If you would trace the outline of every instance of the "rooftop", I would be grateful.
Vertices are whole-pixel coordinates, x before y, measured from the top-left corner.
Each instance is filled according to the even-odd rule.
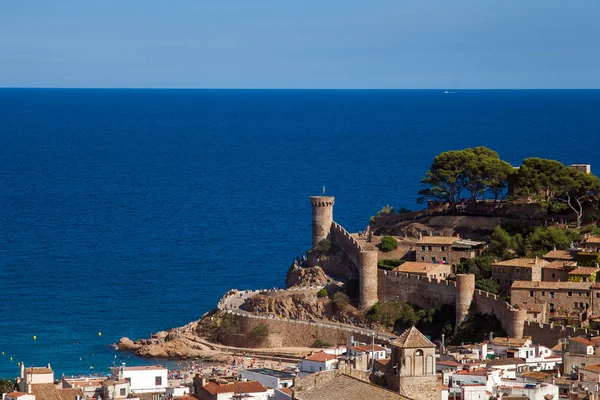
[[[592,236],[588,238],[585,241],[586,245],[588,243],[600,244],[600,237],[598,236]]]
[[[384,351],[387,350],[383,347],[379,345],[374,345],[374,347],[371,346],[373,345],[359,345],[357,346],[347,346],[347,348],[357,352],[371,352],[374,348],[374,351]]]
[[[534,371],[532,372],[528,372],[521,375],[523,378],[527,378],[536,380],[540,380],[540,381],[545,379],[552,375],[552,374],[540,371]]]
[[[46,374],[53,373],[53,371],[51,368],[47,367],[28,367],[30,368],[26,368],[25,370],[27,374]]]
[[[556,290],[560,289],[567,290],[580,290],[585,291],[589,290],[592,286],[592,282],[542,282],[520,281],[516,281],[512,284],[511,289],[546,289],[550,290],[551,289]]]
[[[526,345],[531,342],[531,337],[516,338],[510,337],[503,337],[497,336],[499,337],[494,337],[492,341],[492,345],[497,346],[522,346]]]
[[[548,259],[560,260],[571,261],[576,259],[576,251],[574,250],[552,250],[545,254],[544,254],[543,258]]]
[[[416,243],[420,245],[451,245],[456,242],[461,238],[453,236],[422,236]]]
[[[202,388],[212,395],[215,395],[225,393],[243,394],[246,393],[257,393],[266,392],[266,388],[258,382],[254,381],[240,382],[242,381],[236,381],[226,384],[219,384],[214,382],[210,382],[203,386]]]
[[[454,248],[468,249],[479,246],[486,244],[483,242],[479,242],[466,239],[460,239],[451,245]]]
[[[526,362],[524,359],[520,358],[497,358],[495,359],[488,359],[483,361],[483,363],[489,367],[500,366],[508,365],[525,364]]]
[[[295,394],[295,398],[305,400],[336,400],[340,399],[349,400],[408,400],[408,398],[398,393],[344,374],[340,374],[330,379],[321,379],[317,385],[308,385],[305,391],[301,385],[294,389]],[[325,374],[336,373],[333,371],[327,371]]]
[[[29,395],[28,393],[21,392],[15,391],[17,392],[11,392],[6,394],[6,396],[9,396],[15,398],[22,396]]]
[[[314,353],[307,356],[304,359],[309,361],[324,362],[331,360],[337,359],[337,356],[332,354],[328,354],[322,351],[320,352]]]
[[[409,261],[404,263],[401,265],[393,269],[393,272],[407,273],[412,274],[425,274],[439,267],[441,264],[436,263],[416,262]]]
[[[152,366],[132,366],[126,367],[125,366],[124,371],[136,371],[155,370],[166,370],[168,369],[160,365],[154,365]]]
[[[592,372],[599,373],[600,373],[600,366],[599,364],[595,364],[595,365],[582,366],[578,368],[581,369]]]
[[[531,312],[543,312],[544,308],[544,304],[542,303],[528,303],[523,303],[517,304],[516,303],[515,308],[519,309],[523,309],[528,311]]]
[[[565,267],[565,260],[555,260],[557,261],[552,261],[542,267],[544,269],[548,269],[563,270]]]
[[[548,261],[542,259],[536,258],[517,258],[509,260],[501,261],[497,261],[492,264],[494,266],[518,267],[526,268],[530,268],[535,265],[543,267],[548,264]]]
[[[586,338],[580,337],[575,337],[570,339],[570,340],[575,342],[578,343],[583,344],[587,346],[595,346],[596,344],[595,342],[590,340]]]
[[[256,373],[264,375],[274,376],[281,379],[292,379],[296,376],[293,373],[277,370],[266,368],[258,368],[254,369],[248,369],[240,371],[240,372],[247,371]]]
[[[594,274],[598,271],[598,268],[592,267],[581,267],[581,266],[576,268],[569,272],[568,271],[568,275],[589,275],[587,276]]]
[[[394,339],[391,343],[396,346],[402,348],[435,348],[435,345],[417,329],[413,326],[404,332],[396,339]]]

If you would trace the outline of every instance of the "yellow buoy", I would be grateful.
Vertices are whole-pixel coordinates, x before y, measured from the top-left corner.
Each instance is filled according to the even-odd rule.
[[[2,352],[2,356],[6,355],[4,354],[6,353]]]
[[[10,360],[11,361],[12,361],[13,357],[11,355]]]
[[[100,332],[98,332],[98,336],[102,336],[102,333]]]
[[[35,340],[36,342],[37,336],[34,335],[33,338],[34,342]]]

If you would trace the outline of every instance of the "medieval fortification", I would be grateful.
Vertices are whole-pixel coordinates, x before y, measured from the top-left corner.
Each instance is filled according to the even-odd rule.
[[[500,297],[494,294],[475,289],[475,276],[471,274],[457,275],[455,281],[441,280],[377,269],[378,251],[366,249],[340,225],[333,221],[334,196],[312,196],[312,244],[315,249],[321,240],[328,239],[335,248],[344,253],[355,266],[359,283],[359,308],[366,310],[378,301],[398,301],[411,303],[423,308],[439,308],[443,305],[456,305],[456,328],[472,313],[493,314],[501,323],[507,334],[512,337],[533,336],[541,344],[553,346],[558,342],[559,338],[591,333],[598,336],[598,332],[552,324],[541,324],[527,320],[527,311],[515,308]]]

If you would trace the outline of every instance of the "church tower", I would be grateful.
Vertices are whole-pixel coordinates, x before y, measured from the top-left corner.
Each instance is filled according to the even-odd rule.
[[[388,387],[399,392],[399,393],[412,399],[421,400],[438,400],[439,396],[436,371],[435,354],[436,346],[417,329],[413,326],[397,338],[390,343],[392,347],[392,353],[390,362],[391,366],[387,377]]]

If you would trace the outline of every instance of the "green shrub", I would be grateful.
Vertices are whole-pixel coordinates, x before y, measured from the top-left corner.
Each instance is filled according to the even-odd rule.
[[[310,346],[313,348],[322,348],[333,347],[332,344],[328,343],[324,341],[319,338],[317,338],[314,343]]]
[[[320,298],[328,297],[328,292],[326,288],[321,288],[317,293],[317,297]]]
[[[398,246],[398,242],[394,237],[390,236],[384,236],[381,241],[381,250],[385,252],[388,252],[393,250],[397,248]]]
[[[600,262],[600,253],[595,253],[579,252],[576,256],[577,264],[580,266],[595,266],[596,262]]]
[[[481,290],[495,294],[498,294],[499,290],[499,286],[497,282],[491,279],[477,279],[475,283],[475,288]]]
[[[331,242],[327,239],[322,239],[322,240],[318,242],[317,247],[318,250],[322,252],[329,252],[331,248]]]
[[[269,329],[267,325],[263,323],[260,323],[252,329],[250,333],[250,337],[255,340],[263,339],[269,336]]]
[[[347,309],[349,305],[349,298],[347,294],[342,292],[338,292],[334,294],[333,298],[333,302],[338,310],[343,311]]]
[[[379,269],[390,271],[397,267],[405,262],[404,260],[378,260],[377,265]]]

